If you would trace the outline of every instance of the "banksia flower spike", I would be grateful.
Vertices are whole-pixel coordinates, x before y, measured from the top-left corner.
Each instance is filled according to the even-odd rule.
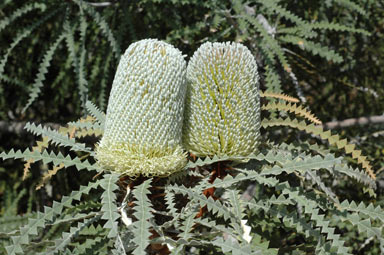
[[[185,120],[183,134],[183,143],[186,149],[198,156],[211,156],[215,155],[222,156],[246,156],[255,152],[259,135],[260,123],[260,109],[257,66],[255,59],[249,50],[240,43],[214,43],[206,42],[194,54],[189,63],[187,69],[188,92],[187,92]]]
[[[147,39],[131,44],[121,59],[113,83],[107,109],[104,135],[97,149],[97,159],[99,164],[109,170],[119,172],[128,176],[167,176],[183,168],[186,163],[186,156],[181,147],[181,141],[186,84],[185,79],[186,63],[180,51],[167,43],[153,39]]]

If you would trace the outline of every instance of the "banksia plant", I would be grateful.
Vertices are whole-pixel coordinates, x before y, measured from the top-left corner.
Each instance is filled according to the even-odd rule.
[[[247,156],[255,151],[259,135],[260,123],[260,109],[257,64],[251,52],[241,44],[232,42],[220,43],[214,43],[206,42],[194,54],[189,63],[187,69],[188,90],[186,104],[185,124],[183,134],[183,144],[189,151],[198,156],[211,156],[215,155],[222,156]]]
[[[380,204],[382,200],[373,199],[376,187],[375,176],[348,165],[348,159],[338,156],[323,146],[299,141],[298,145],[284,142],[286,137],[277,137],[276,141],[258,141],[258,125],[259,111],[256,65],[245,47],[238,44],[206,44],[193,56],[188,72],[190,91],[185,132],[193,130],[192,136],[197,142],[188,146],[206,158],[189,161],[185,167],[186,159],[181,147],[184,95],[186,89],[185,76],[185,63],[179,51],[166,43],[155,40],[144,40],[130,46],[121,60],[114,82],[106,115],[92,102],[86,102],[87,113],[91,115],[55,130],[31,123],[25,126],[26,130],[41,137],[31,149],[0,152],[0,159],[21,159],[25,160],[24,177],[28,177],[32,164],[41,161],[44,165],[44,174],[38,188],[43,188],[59,170],[69,178],[73,170],[90,171],[88,184],[82,185],[86,178],[79,178],[71,183],[79,188],[44,207],[44,211],[14,217],[15,206],[7,206],[5,216],[0,221],[0,254],[120,254],[284,254],[360,254],[364,245],[373,246],[371,254],[384,254],[384,211]],[[261,127],[288,126],[319,136],[356,157],[360,162],[366,158],[346,141],[314,125],[319,121],[314,115],[297,105],[297,99],[274,92],[262,92],[261,96],[281,100],[262,105],[260,110],[277,112],[261,121]],[[355,181],[372,197],[367,201],[346,199],[345,183]],[[80,138],[103,135],[100,144],[82,143]],[[252,164],[231,164],[242,155]],[[151,178],[151,176],[164,176],[183,168],[190,169],[164,178]],[[284,111],[284,119],[280,118],[277,111]],[[16,202],[24,196],[17,195]],[[209,141],[217,147],[209,147]]]
[[[118,172],[128,176],[166,176],[183,168],[186,163],[186,156],[182,149],[181,143],[184,103],[186,88],[185,79],[186,63],[180,51],[167,43],[153,39],[145,39],[130,45],[121,59],[114,79],[107,109],[104,134],[97,149],[97,159],[100,165],[109,170]]]

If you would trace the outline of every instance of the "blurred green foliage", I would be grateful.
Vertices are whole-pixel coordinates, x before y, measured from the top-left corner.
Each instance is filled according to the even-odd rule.
[[[82,93],[79,88],[78,70],[86,80],[87,96],[104,110],[119,55],[132,42],[145,38],[158,38],[172,43],[190,57],[193,51],[204,41],[218,41],[235,40],[243,42],[252,49],[259,61],[261,74],[265,74],[266,58],[261,56],[263,49],[259,47],[264,42],[260,33],[239,19],[238,4],[246,6],[245,12],[255,15],[263,13],[272,27],[277,27],[276,39],[279,35],[279,28],[292,27],[293,22],[279,14],[269,14],[259,2],[264,1],[200,1],[196,0],[174,1],[111,1],[109,6],[95,7],[84,3],[80,1],[41,1],[41,8],[34,8],[4,26],[4,21],[17,11],[33,4],[27,1],[6,1],[1,5],[0,16],[3,22],[0,26],[0,45],[2,57],[6,53],[9,47],[28,26],[33,26],[47,15],[54,14],[33,30],[15,46],[9,55],[0,79],[0,115],[2,119],[33,120],[49,121],[54,118],[62,123],[82,114]],[[282,44],[291,67],[298,80],[310,107],[324,121],[366,115],[381,114],[384,104],[380,98],[384,93],[382,73],[383,49],[383,1],[359,1],[363,14],[342,4],[350,1],[305,1],[279,1],[287,10],[309,22],[318,21],[336,23],[369,31],[370,35],[325,29],[320,31],[315,40],[342,56],[343,62],[335,63],[301,48],[300,45]],[[40,64],[51,45],[64,33],[66,20],[73,34],[75,57],[71,56],[71,46],[66,42],[62,41],[54,52],[42,81],[41,92],[24,114],[22,110],[27,104],[33,86],[39,74]],[[279,66],[273,66],[283,83],[283,90],[295,96],[292,81]],[[85,32],[83,43],[81,31]],[[105,24],[112,30],[107,32]]]

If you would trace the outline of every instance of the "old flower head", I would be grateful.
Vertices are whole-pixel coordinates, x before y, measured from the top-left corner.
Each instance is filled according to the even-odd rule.
[[[260,120],[257,64],[250,51],[244,46],[238,43],[213,43],[207,42],[196,51],[188,64],[187,71],[188,90],[187,95],[185,121],[183,135],[183,142],[186,149],[199,156],[227,155],[232,156],[247,156],[255,151],[259,134]]]
[[[108,104],[104,134],[97,149],[97,159],[100,165],[109,170],[116,171],[129,176],[166,176],[183,168],[186,163],[185,154],[181,147],[181,139],[183,119],[184,102],[186,87],[185,81],[186,63],[180,51],[167,43],[153,39],[147,39],[131,44],[121,59],[114,80]]]

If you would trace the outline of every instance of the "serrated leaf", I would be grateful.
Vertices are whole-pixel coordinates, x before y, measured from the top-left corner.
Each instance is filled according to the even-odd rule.
[[[302,106],[299,106],[294,103],[293,104],[284,102],[269,102],[268,104],[260,106],[262,110],[281,110],[294,113],[295,114],[305,118],[310,121],[316,124],[321,124],[321,121],[313,114]]]
[[[3,18],[0,22],[0,32],[11,23],[18,18],[29,12],[34,10],[39,9],[42,11],[45,11],[46,9],[46,5],[41,3],[30,3],[21,7],[16,10],[10,15],[7,17]]]
[[[62,251],[66,248],[73,238],[77,237],[81,230],[92,224],[94,222],[101,218],[99,217],[101,216],[96,216],[96,217],[85,219],[84,222],[79,222],[76,227],[71,227],[69,231],[71,232],[64,232],[62,233],[62,237],[55,240],[54,241],[54,247],[43,253],[46,255],[52,255],[56,254],[61,251]]]
[[[19,150],[15,152],[13,149],[7,153],[5,152],[0,153],[0,157],[4,160],[12,158],[16,159],[33,160],[33,162],[37,161],[42,160],[45,165],[52,162],[55,166],[63,163],[65,167],[75,166],[79,170],[86,169],[91,171],[92,170],[101,171],[101,168],[96,164],[91,164],[86,160],[81,161],[78,157],[71,158],[68,154],[65,158],[59,151],[58,155],[53,152],[48,153],[46,150],[41,153],[37,151],[31,151],[27,149],[23,152]]]
[[[179,185],[170,185],[166,188],[176,193],[180,193],[184,195],[186,195],[192,200],[197,200],[201,207],[207,206],[208,211],[210,211],[220,217],[222,216],[226,220],[234,216],[233,215],[226,207],[225,208],[219,200],[215,200],[211,197],[205,197],[202,193],[202,192],[197,193],[183,185],[177,186]]]
[[[152,179],[148,179],[138,186],[132,192],[136,200],[134,208],[135,212],[134,214],[137,219],[132,225],[133,227],[133,231],[134,237],[133,241],[137,246],[133,253],[133,254],[138,255],[145,255],[146,253],[145,249],[149,244],[149,238],[151,234],[149,230],[151,226],[149,220],[152,216],[149,198],[147,196],[150,192],[149,190]]]
[[[280,118],[274,118],[270,119],[264,118],[261,123],[261,125],[263,128],[275,126],[287,126],[311,133],[319,136],[323,139],[327,139],[331,145],[336,145],[340,140],[339,135],[332,135],[331,130],[324,131],[322,127],[316,126],[312,124],[310,126],[303,121],[299,122],[297,119],[293,119],[288,118],[284,119]],[[353,155],[351,156],[357,160],[367,172],[372,179],[375,180],[376,176],[372,170],[370,163],[366,159],[366,157],[361,156],[361,151],[357,150],[353,150],[349,153]],[[346,146],[342,149],[346,150]],[[343,145],[342,142],[339,146]]]
[[[23,252],[21,245],[29,243],[29,237],[37,234],[38,228],[43,228],[46,226],[47,222],[53,220],[54,216],[60,214],[64,207],[70,207],[73,200],[78,200],[80,195],[84,194],[88,194],[91,189],[95,189],[100,185],[100,181],[96,181],[98,182],[89,183],[88,186],[81,186],[79,190],[71,192],[71,196],[63,197],[61,202],[59,203],[55,201],[52,207],[44,207],[44,213],[38,212],[36,218],[29,219],[28,224],[20,228],[20,234],[17,236],[13,236],[12,239],[13,245],[6,247],[9,254],[18,254]]]
[[[331,155],[326,155],[324,158],[318,155],[313,157],[308,155],[300,155],[292,160],[287,161],[282,164],[283,166],[274,165],[271,169],[265,170],[260,173],[263,176],[272,174],[273,175],[278,175],[283,172],[290,173],[296,171],[304,175],[307,171],[321,169],[321,168],[329,170],[335,165],[341,163],[341,158],[335,158]]]
[[[60,11],[63,9],[60,7],[55,9],[51,11],[46,15],[45,15],[36,22],[31,25],[27,27],[17,34],[15,38],[8,48],[0,61],[0,77],[2,77],[4,72],[5,67],[9,56],[12,51],[19,43],[19,42],[32,33],[33,29],[34,30],[50,18],[55,15]]]
[[[117,221],[120,217],[116,203],[116,194],[114,193],[119,187],[115,184],[119,179],[119,175],[115,173],[111,173],[104,176],[100,183],[100,185],[104,190],[101,196],[102,200],[101,199],[102,206],[101,210],[103,214],[101,218],[107,220],[104,226],[104,228],[110,229],[108,236],[108,238],[115,238],[118,234],[118,223]]]
[[[96,117],[97,122],[100,124],[101,128],[102,129],[103,129],[105,121],[105,114],[94,104],[90,101],[87,101],[86,104],[86,108],[90,115],[91,114],[95,119]]]
[[[34,123],[26,123],[25,128],[28,131],[34,134],[34,135],[38,135],[47,136],[50,140],[51,143],[57,145],[65,147],[69,147],[73,151],[82,151],[87,152],[93,155],[93,151],[89,148],[85,147],[85,144],[79,143],[76,142],[75,139],[71,138],[64,134],[62,134],[55,130],[53,130],[48,127],[42,127],[40,123],[37,127]]]
[[[221,248],[224,253],[229,252],[230,252],[234,255],[243,255],[258,254],[262,255],[262,251],[260,250],[256,251],[252,251],[251,247],[247,245],[240,246],[239,244],[234,241],[230,240],[232,239],[226,240],[225,240],[222,238],[218,238],[212,242],[212,244]]]
[[[271,177],[265,177],[263,176],[259,173],[250,169],[239,174],[234,177],[230,175],[227,175],[223,180],[219,179],[220,178],[215,179],[214,183],[208,186],[207,188],[213,187],[220,188],[225,188],[244,181],[253,180],[257,181],[257,182],[271,187],[275,186],[278,182],[279,181],[275,178]]]
[[[22,111],[23,112],[25,112],[28,107],[35,101],[41,91],[41,89],[43,86],[43,82],[45,79],[45,75],[48,71],[48,68],[53,57],[54,52],[55,52],[59,45],[63,40],[65,36],[62,33],[56,40],[49,48],[46,52],[39,66],[38,72],[35,79],[33,84],[29,89],[29,98],[27,103],[24,107]]]
[[[103,16],[98,13],[94,8],[87,4],[86,4],[79,0],[74,0],[75,3],[79,5],[80,9],[81,8],[93,18],[95,23],[98,25],[103,33],[107,38],[113,51],[115,54],[116,59],[119,60],[120,58],[121,53],[121,49],[119,44],[117,40],[116,40],[112,30],[108,24],[105,20]]]

